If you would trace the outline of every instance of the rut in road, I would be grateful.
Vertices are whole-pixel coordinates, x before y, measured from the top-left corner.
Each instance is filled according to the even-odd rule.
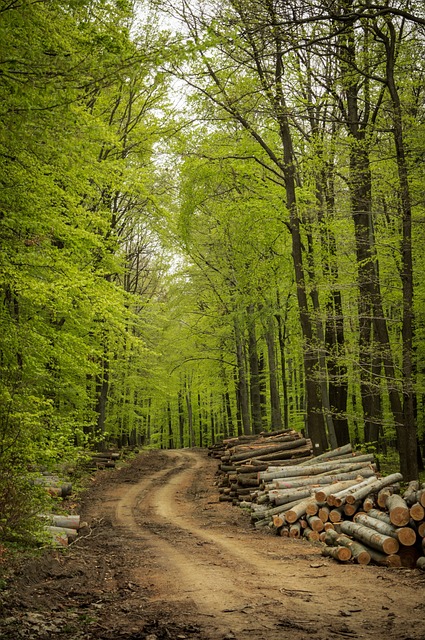
[[[196,617],[206,637],[216,640],[228,637],[275,640],[283,638],[284,628],[290,628],[292,640],[306,638],[306,634],[314,634],[314,638],[328,638],[330,633],[344,637],[373,638],[401,638],[402,620],[398,632],[393,613],[388,624],[388,612],[396,599],[385,584],[376,585],[373,595],[366,593],[366,582],[358,582],[357,589],[348,577],[349,573],[369,568],[356,566],[336,567],[339,577],[336,590],[334,575],[327,576],[327,563],[320,558],[318,549],[297,541],[298,558],[285,555],[288,551],[282,539],[262,535],[270,544],[270,550],[265,551],[264,541],[258,550],[258,534],[230,532],[211,526],[193,496],[199,475],[203,473],[204,458],[193,450],[167,451],[172,467],[161,470],[126,491],[119,500],[115,510],[116,524],[126,528],[140,542],[140,554],[148,554],[152,558],[151,577],[157,588],[157,597]],[[349,623],[331,615],[340,612],[349,619]],[[366,619],[361,615],[367,606]],[[137,572],[132,578],[137,582]]]

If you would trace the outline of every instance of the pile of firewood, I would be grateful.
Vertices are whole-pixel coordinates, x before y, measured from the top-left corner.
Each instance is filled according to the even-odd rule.
[[[319,541],[324,544],[323,554],[344,562],[352,559],[361,564],[376,563],[393,567],[418,567],[425,570],[425,486],[413,481],[400,496],[401,473],[381,477],[374,463],[373,455],[351,452],[351,446],[347,445],[318,456],[295,461],[284,458],[270,465],[263,457],[265,449],[257,458],[261,443],[254,439],[247,444],[231,441],[224,442],[221,451],[219,488],[221,500],[228,500],[250,510],[252,524],[258,529],[267,527],[279,535],[295,538],[303,537],[310,541]],[[297,442],[297,436],[285,434],[284,438],[291,437],[293,443]],[[280,434],[271,436],[276,439],[283,438]],[[298,435],[298,442],[304,440]]]
[[[120,454],[118,451],[108,450],[110,451],[99,452],[93,453],[90,460],[88,464],[88,468],[94,470],[108,468],[115,468],[117,460],[120,458]]]
[[[310,440],[302,437],[298,432],[291,430],[286,430],[272,433],[264,433],[253,436],[241,436],[237,438],[231,438],[210,447],[210,455],[220,459],[219,472],[220,478],[218,483],[221,501],[229,501],[237,503],[242,500],[251,500],[250,496],[252,489],[260,486],[261,482],[258,476],[258,472],[266,470],[270,464],[289,465],[309,460],[312,456],[312,446]]]
[[[44,529],[52,541],[55,546],[67,546],[76,540],[80,529],[85,526],[85,523],[81,523],[79,515],[53,515],[43,516],[43,520],[45,521]]]

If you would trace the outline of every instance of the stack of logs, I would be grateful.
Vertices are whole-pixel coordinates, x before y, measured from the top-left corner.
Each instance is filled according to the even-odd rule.
[[[46,522],[44,529],[51,539],[55,546],[67,546],[76,540],[78,536],[79,529],[86,525],[80,522],[80,515],[50,515],[43,518]]]
[[[313,458],[302,453],[296,462],[286,457],[289,451],[297,452],[306,447],[305,440],[291,431],[244,443],[233,440],[224,441],[221,449],[212,453],[221,457],[219,473],[220,500],[228,500],[250,510],[252,522],[257,529],[267,527],[279,535],[295,538],[303,537],[311,541],[324,542],[323,554],[344,562],[352,559],[360,564],[376,563],[392,567],[418,567],[425,570],[425,486],[415,482],[410,483],[401,497],[400,492],[401,474],[397,473],[382,477],[377,472],[372,455],[351,452],[351,446],[347,445]],[[268,456],[272,447],[270,439],[281,446],[292,441],[293,449],[284,448],[285,456],[271,466],[263,456]],[[266,439],[269,446],[263,446]],[[273,455],[278,455],[277,447]]]
[[[312,446],[310,440],[302,437],[299,433],[293,430],[287,430],[271,433],[264,433],[253,436],[245,436],[229,439],[210,447],[210,455],[220,458],[219,472],[221,476],[219,482],[220,500],[238,503],[242,500],[251,500],[250,496],[252,489],[260,486],[258,472],[266,470],[271,463],[278,464],[282,466],[306,461],[312,458]]]
[[[94,470],[108,468],[115,468],[116,462],[120,457],[120,452],[110,450],[108,451],[93,453],[89,462],[88,468]]]

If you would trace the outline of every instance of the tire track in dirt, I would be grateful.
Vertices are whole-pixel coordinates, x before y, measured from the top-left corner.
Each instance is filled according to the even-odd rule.
[[[338,637],[401,639],[406,628],[406,622],[398,618],[395,593],[391,594],[390,584],[375,582],[381,570],[355,566],[344,567],[332,564],[333,571],[328,576],[328,562],[319,558],[315,548],[308,546],[311,555],[305,553],[307,546],[298,541],[287,541],[262,535],[263,543],[257,551],[259,533],[242,537],[233,531],[222,533],[211,528],[194,500],[193,489],[205,466],[205,459],[193,450],[168,451],[171,468],[162,469],[126,491],[118,501],[115,511],[116,523],[130,530],[135,537],[141,536],[152,558],[152,576],[159,598],[195,615],[206,636],[212,640],[227,637],[274,640],[281,639],[285,628],[291,628],[291,640],[298,640],[312,633],[317,640],[334,635]],[[422,600],[414,597],[413,588],[410,618],[419,616],[415,607]],[[373,576],[375,583],[372,595],[365,593],[367,581]],[[425,625],[422,619],[420,634],[409,638],[425,638]],[[264,538],[269,543],[270,551],[264,554]],[[299,556],[285,555],[294,551],[294,543]],[[385,578],[396,585],[386,570]],[[329,610],[337,614],[342,611],[338,616],[326,614]],[[372,571],[370,577],[363,572]],[[357,580],[350,580],[349,574]]]

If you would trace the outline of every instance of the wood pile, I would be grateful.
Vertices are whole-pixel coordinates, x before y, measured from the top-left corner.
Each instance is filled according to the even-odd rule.
[[[374,463],[373,455],[352,452],[350,444],[313,458],[310,451],[307,456],[307,441],[298,434],[285,432],[261,437],[227,440],[210,453],[221,459],[218,473],[220,498],[249,509],[253,525],[258,529],[267,528],[281,536],[306,539],[323,543],[323,554],[343,562],[352,561],[362,564],[375,563],[390,567],[425,568],[425,484],[420,486],[418,482],[412,482],[400,493],[401,474],[395,473],[381,478]],[[281,449],[283,458],[267,458],[274,447],[273,456],[279,454],[278,447],[290,442],[294,448],[285,447]],[[290,451],[293,457],[286,457]]]
[[[81,522],[79,515],[53,515],[43,516],[43,520],[45,520],[44,530],[51,539],[53,544],[56,546],[67,546],[76,540],[80,529],[87,525]]]
[[[109,450],[108,451],[100,452],[93,453],[88,464],[88,468],[94,470],[102,469],[107,468],[115,468],[117,460],[121,457],[119,451]]]
[[[251,500],[250,495],[253,488],[258,488],[261,483],[257,472],[266,470],[272,462],[281,466],[294,464],[294,461],[301,462],[312,459],[312,445],[309,439],[303,438],[301,434],[293,430],[285,430],[276,432],[228,439],[210,447],[210,455],[220,459],[219,470],[220,479],[218,483],[221,501],[228,501],[238,503],[242,500]]]
[[[39,485],[44,487],[49,494],[54,497],[60,497],[64,498],[70,495],[72,491],[72,483],[62,481],[57,475],[53,475],[47,472],[36,477],[32,480],[35,485]]]

